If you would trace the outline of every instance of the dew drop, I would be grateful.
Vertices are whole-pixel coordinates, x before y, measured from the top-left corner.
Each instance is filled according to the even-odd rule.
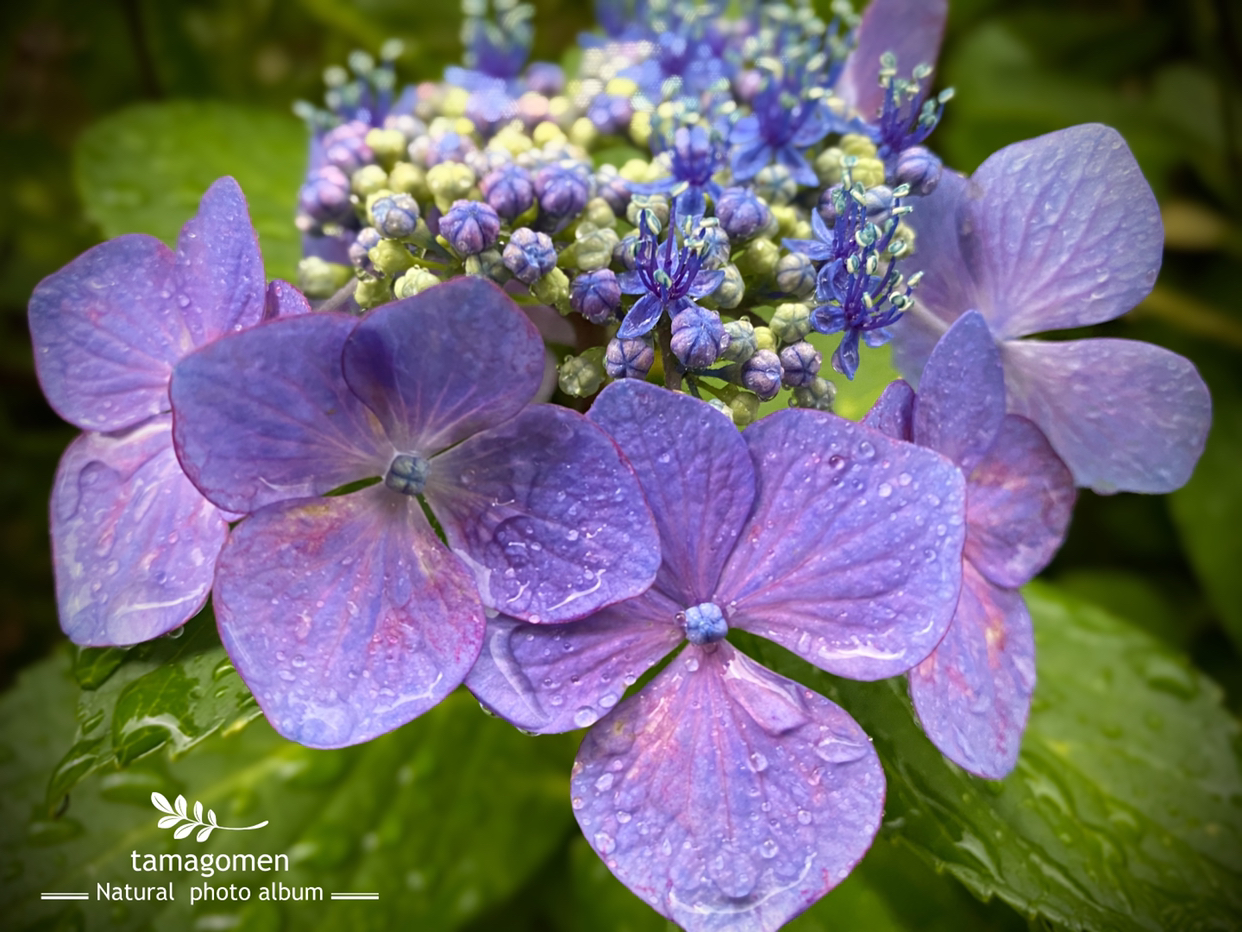
[[[599,717],[598,713],[592,708],[586,707],[582,707],[575,712],[573,719],[575,726],[582,728],[588,727],[595,723]]]

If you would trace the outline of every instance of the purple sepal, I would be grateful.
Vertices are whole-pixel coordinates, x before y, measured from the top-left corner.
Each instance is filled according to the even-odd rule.
[[[958,465],[968,475],[978,461],[991,447],[1005,415],[1005,384],[1000,352],[983,318],[978,312],[970,311],[955,321],[934,349],[923,372],[913,416],[913,440],[919,444],[940,453]]]
[[[546,734],[588,727],[609,712],[638,677],[668,654],[683,638],[683,633],[672,621],[681,607],[654,589],[635,598],[604,609],[591,617],[565,625],[529,625],[504,616],[489,620],[482,651],[465,684],[486,707],[521,729]]]
[[[451,545],[475,570],[484,605],[532,623],[556,623],[580,618],[608,604],[635,596],[650,586],[660,564],[660,542],[638,482],[609,437],[584,416],[560,406],[537,405],[433,458],[425,494]]]
[[[85,429],[118,431],[168,409],[167,384],[172,365],[189,347],[189,336],[171,296],[174,256],[161,242],[147,235],[131,233],[95,246],[43,281],[34,290],[29,305],[29,319],[37,373],[44,392],[55,411],[67,421]]]
[[[844,711],[825,698],[760,667],[721,642],[713,653],[688,646],[651,684],[588,733],[579,752],[571,779],[572,807],[587,840],[617,877],[652,907],[690,932],[719,932],[741,929],[773,932],[835,886],[862,857],[880,827],[885,778],[869,739]]]
[[[664,311],[664,305],[658,296],[646,292],[637,300],[626,315],[617,333],[619,339],[630,339],[642,336],[653,329]],[[627,294],[626,275],[621,275],[622,289]]]
[[[874,680],[905,672],[932,652],[952,618],[960,584],[965,502],[964,480],[959,469],[941,456],[825,413],[785,409],[762,418],[743,432],[755,466],[757,494],[754,508],[723,571],[715,600],[730,609],[729,624],[775,640],[826,671],[853,679]]]
[[[1008,774],[1016,763],[1035,685],[1035,649],[1031,619],[1019,592],[991,585],[967,562],[964,568],[962,592],[952,626],[933,654],[909,674],[910,694],[924,731],[940,751],[968,772],[990,779],[999,779]]]
[[[221,638],[233,662],[274,728],[282,735],[310,747],[331,748],[364,742],[406,723],[431,708],[461,683],[477,656],[483,639],[484,617],[468,569],[435,538],[416,499],[392,493],[380,484],[346,496],[279,503],[257,512],[236,528],[221,556],[214,600]]]
[[[1066,536],[1075,497],[1074,478],[1038,428],[1024,417],[1006,415],[992,448],[969,474],[967,500],[967,537],[963,555],[994,584],[1008,588],[1023,586],[1047,565]]]
[[[1010,411],[1029,418],[1040,428],[1073,473],[1076,484],[1107,493],[1121,490],[1159,494],[1175,490],[1187,482],[1204,447],[1211,422],[1211,400],[1206,386],[1191,361],[1158,346],[1134,341],[1102,338],[1068,342],[1010,341],[1002,344]]]
[[[264,320],[297,316],[311,313],[311,308],[305,296],[295,287],[284,280],[275,279],[268,283],[265,299]]]
[[[915,396],[914,390],[903,380],[898,379],[888,385],[863,419],[861,423],[894,439],[911,441],[913,432],[913,412]]]
[[[344,382],[340,364],[342,349],[358,322],[348,314],[318,313],[273,321],[221,339],[189,355],[175,368],[170,390],[174,411],[174,438],[185,473],[215,504],[239,514],[249,513],[277,501],[325,493],[349,482],[382,474],[395,452],[372,415]]]
[[[866,120],[874,120],[884,101],[884,89],[879,85],[880,55],[890,51],[896,54],[899,76],[908,76],[914,67],[920,64],[935,65],[944,31],[948,10],[948,0],[874,0],[867,7],[858,30],[855,48],[848,55],[836,92]]]
[[[402,452],[431,454],[512,417],[534,397],[543,379],[546,355],[536,327],[497,286],[476,277],[463,277],[433,287],[410,298],[379,307],[366,316],[346,342],[343,357],[344,377],[355,394],[377,415],[393,445]]]
[[[145,641],[178,627],[202,609],[211,588],[216,559],[229,531],[225,516],[199,493],[182,472],[172,449],[170,416],[160,415],[122,434],[83,434],[62,455],[53,486],[50,515],[58,607],[62,627],[74,643],[84,646],[124,646]]]
[[[712,599],[725,561],[743,527],[754,500],[755,470],[743,439],[727,417],[687,395],[671,393],[653,384],[629,379],[608,385],[597,397],[588,415],[608,433],[634,468],[655,519],[663,549],[663,565],[658,584],[681,604],[673,611]]]

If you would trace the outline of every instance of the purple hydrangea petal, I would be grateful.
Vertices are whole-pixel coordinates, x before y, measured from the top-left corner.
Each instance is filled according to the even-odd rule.
[[[74,440],[61,459],[52,490],[50,516],[58,606],[62,626],[73,642],[85,646],[122,646],[144,641],[180,626],[203,607],[211,588],[216,558],[229,532],[225,516],[199,493],[182,472],[172,448],[170,416],[162,414],[123,434],[85,434]]]
[[[664,310],[664,305],[658,296],[650,293],[644,293],[635,303],[626,315],[617,333],[618,339],[630,339],[642,336],[654,328]]]
[[[115,430],[126,428],[168,409],[167,384],[171,367],[189,345],[189,335],[178,311],[169,299],[174,263],[173,253],[153,237],[135,234],[118,237],[92,248],[43,281],[34,289],[29,306],[29,320],[39,381],[52,407],[66,420],[84,429]]]
[[[170,389],[174,410],[174,435],[179,456],[189,478],[218,506],[246,514],[274,502],[324,493],[352,481],[383,474],[394,452],[374,417],[345,384],[340,365],[342,349],[358,322],[346,314],[319,313],[272,321],[223,338],[189,355],[175,368]]]
[[[690,932],[719,932],[737,929],[773,932],[835,886],[864,855],[880,825],[885,779],[870,741],[849,715],[829,700],[761,667],[722,642],[712,654],[689,646],[656,679],[586,734],[570,779],[575,814],[587,840],[617,877],[652,907]]]
[[[393,493],[380,484],[345,496],[278,503],[254,514],[237,527],[221,555],[213,598],[222,640],[236,668],[278,733],[310,747],[330,748],[363,742],[402,725],[431,708],[461,683],[479,653],[485,622],[469,570],[436,539],[414,498]]]
[[[894,368],[912,384],[917,387],[927,361],[945,329],[945,325],[921,308],[917,301],[912,309],[902,314],[892,326],[892,359]]]
[[[438,285],[412,297],[377,308],[364,318],[346,344],[343,357],[344,375],[351,388],[378,417],[394,445],[403,452],[431,454],[512,417],[534,397],[544,377],[545,353],[537,329],[502,290],[479,278],[463,277]]]
[[[286,281],[275,279],[268,283],[265,299],[264,319],[270,319],[297,316],[311,313],[311,308],[305,296],[295,287]]]
[[[660,563],[660,543],[637,479],[604,431],[580,414],[559,406],[541,405],[529,407],[500,426],[478,434],[432,459],[425,494],[452,547],[475,568],[484,605],[532,623],[554,623],[582,617],[604,606],[639,594],[652,583]]]
[[[743,181],[751,178],[773,161],[775,154],[771,146],[760,140],[749,144],[743,144],[743,147],[734,151],[731,162],[732,173],[736,181]]]
[[[934,349],[923,372],[913,415],[913,441],[938,452],[961,467],[967,474],[991,446],[1005,416],[1005,384],[1000,352],[982,316],[972,310],[955,321]]]
[[[880,56],[890,51],[896,54],[899,74],[905,76],[918,64],[934,65],[937,59],[948,11],[948,0],[874,0],[867,7],[858,30],[855,47],[848,57],[837,87],[837,93],[866,119],[872,119],[877,115],[884,101],[884,90],[879,86]]]
[[[1064,539],[1070,519],[1075,496],[1073,477],[1037,427],[1023,417],[1007,415],[994,445],[969,475],[967,497],[967,538],[963,554],[995,585],[1013,589],[1027,583],[1049,562]]]
[[[910,694],[925,732],[941,752],[972,774],[995,780],[1007,775],[1016,763],[1035,685],[1035,649],[1031,619],[1019,592],[990,585],[967,561],[964,570],[962,593],[952,625],[933,655],[909,673]]]
[[[225,176],[212,184],[203,197],[198,212],[183,228],[178,240],[173,284],[177,303],[194,346],[200,346],[222,335],[252,326],[263,318],[265,302],[265,275],[256,233],[251,223],[245,198],[236,180]]]
[[[1166,493],[1187,482],[1203,449],[1211,419],[1211,400],[1206,386],[1191,361],[1160,347],[1136,341],[1113,339],[1092,339],[1066,342],[1013,341],[1002,344],[1010,410],[1035,422],[1073,473],[1077,485],[1105,493],[1119,491]]]
[[[885,389],[862,421],[863,425],[869,427],[895,439],[910,441],[913,434],[913,414],[915,393],[908,383],[899,379],[889,384]]]
[[[665,569],[660,575],[670,594],[681,601],[679,608],[712,600],[724,563],[742,530],[754,501],[755,471],[744,441],[730,421],[713,408],[693,398],[636,380],[624,380],[605,387],[594,403],[588,416],[612,436],[637,474],[658,528]]]
[[[971,223],[970,209],[981,193],[970,180],[955,172],[946,171],[932,194],[917,199],[917,207],[906,218],[916,233],[917,247],[909,262],[911,269],[921,271],[924,276],[913,293],[916,300],[916,307],[902,318],[932,316],[923,324],[936,327],[937,336],[962,313],[969,309],[981,307],[979,292],[967,266],[962,241]]]
[[[610,712],[625,690],[683,640],[683,631],[673,622],[681,606],[653,588],[644,594],[568,625],[527,625],[505,616],[489,620],[483,651],[465,683],[486,707],[521,729],[547,734],[587,727]]]
[[[730,608],[729,624],[770,638],[827,671],[853,679],[872,680],[902,673],[929,655],[948,626],[957,599],[964,532],[964,482],[961,471],[941,456],[825,413],[787,409],[768,415],[743,431],[756,468],[756,505],[725,567],[715,601]]]
[[[1135,306],[1151,291],[1161,265],[1164,232],[1156,199],[1119,132],[1110,127],[1089,123],[1011,145],[989,157],[974,174],[973,183],[982,193],[971,209],[972,234],[963,245],[984,303],[980,307],[999,340],[1112,320]]]

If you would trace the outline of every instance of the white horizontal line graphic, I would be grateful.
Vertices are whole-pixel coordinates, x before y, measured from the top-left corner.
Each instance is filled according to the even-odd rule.
[[[46,900],[87,900],[90,898],[89,893],[41,893],[41,899]]]
[[[379,893],[331,893],[330,898],[334,900],[379,900]]]

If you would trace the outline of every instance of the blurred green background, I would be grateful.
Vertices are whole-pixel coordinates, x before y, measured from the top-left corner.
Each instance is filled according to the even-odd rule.
[[[251,199],[271,274],[290,276],[297,252],[291,222],[305,135],[289,109],[294,99],[319,99],[322,68],[394,34],[408,41],[399,69],[403,80],[434,78],[460,55],[456,4],[387,0],[40,0],[0,7],[0,445],[0,688],[62,640],[55,619],[45,513],[55,461],[74,433],[46,407],[34,377],[24,309],[33,285],[96,242],[131,228],[173,237],[210,179],[226,171],[238,176]],[[1230,0],[954,0],[938,80],[958,91],[931,143],[954,168],[969,171],[1004,144],[1077,123],[1096,121],[1115,125],[1128,140],[1161,202],[1168,239],[1163,270],[1152,296],[1126,317],[1088,332],[1158,342],[1194,359],[1212,388],[1216,418],[1207,451],[1189,487],[1169,497],[1081,495],[1068,541],[1044,577],[1183,651],[1225,690],[1225,702],[1235,715],[1242,709],[1242,203],[1242,5]],[[535,57],[556,59],[591,22],[589,3],[537,0]],[[527,884],[552,903],[562,874],[590,878],[604,870],[579,840],[562,848]],[[536,909],[522,919],[505,900],[475,921],[476,928],[543,928],[548,918]],[[953,916],[955,889],[939,888],[901,921],[932,929],[937,908]],[[1008,926],[1016,917],[1001,906],[968,908],[981,928]],[[879,860],[907,856],[880,846]],[[596,910],[616,891],[601,886]]]

